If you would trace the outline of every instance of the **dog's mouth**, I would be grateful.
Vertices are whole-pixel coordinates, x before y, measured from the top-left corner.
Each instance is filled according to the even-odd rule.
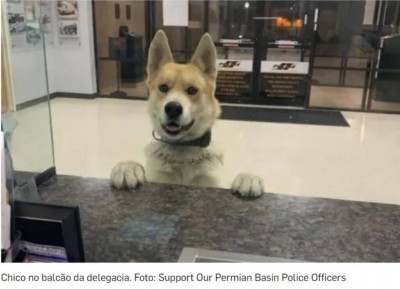
[[[170,135],[177,135],[183,132],[187,131],[193,126],[194,122],[194,120],[192,120],[189,124],[182,126],[177,123],[174,121],[170,121],[166,124],[164,125],[163,123],[162,127],[165,132]]]

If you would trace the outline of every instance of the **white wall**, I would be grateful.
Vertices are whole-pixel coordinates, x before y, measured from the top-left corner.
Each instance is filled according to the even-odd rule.
[[[49,68],[55,75],[57,84],[56,88],[58,92],[80,93],[91,94],[96,93],[96,73],[95,66],[94,43],[92,12],[92,4],[90,0],[81,0],[79,3],[79,17],[80,21],[79,25],[80,33],[80,44],[63,43],[61,45],[58,41],[58,45],[53,48],[53,54],[51,59],[49,59]]]
[[[92,12],[92,4],[90,0],[79,0],[79,15],[80,43],[72,41],[68,43],[60,44],[57,34],[56,2],[53,4],[54,12],[53,19],[55,35],[53,45],[46,45],[46,56],[48,72],[49,88],[49,93],[59,92],[92,94],[96,92],[96,78],[94,48]],[[47,95],[46,87],[43,50],[41,46],[36,48],[10,49],[12,70],[13,74],[13,82],[15,93],[15,103],[19,104]]]
[[[45,74],[44,63],[44,55],[42,50],[26,51],[11,51],[12,80],[14,89],[15,104],[19,104],[30,100],[44,96],[47,94]]]

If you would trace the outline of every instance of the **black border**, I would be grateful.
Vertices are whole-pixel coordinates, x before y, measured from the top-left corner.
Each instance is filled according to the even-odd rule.
[[[18,225],[18,219],[44,220],[50,222],[56,222],[61,224],[64,244],[59,244],[66,249],[68,262],[85,262],[84,250],[80,218],[79,207],[75,206],[68,206],[56,204],[36,202],[17,201],[15,200],[13,206],[15,217],[16,229]],[[22,236],[24,236],[24,232],[22,231]]]

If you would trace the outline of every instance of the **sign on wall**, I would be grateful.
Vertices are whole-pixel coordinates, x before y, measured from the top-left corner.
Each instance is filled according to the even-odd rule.
[[[307,78],[309,66],[309,62],[289,62],[267,61],[262,61],[261,65],[260,86],[260,90],[264,92],[266,97],[281,98],[288,98],[305,97],[307,86]]]
[[[246,60],[218,60],[217,63],[218,74],[217,79],[216,95],[221,96],[235,97],[248,96],[250,95],[250,91],[252,70],[252,61]]]
[[[188,0],[163,0],[163,25],[166,26],[174,26],[187,27],[189,24],[189,5]]]

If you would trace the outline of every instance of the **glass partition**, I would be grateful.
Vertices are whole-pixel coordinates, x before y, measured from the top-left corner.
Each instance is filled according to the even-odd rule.
[[[396,70],[390,71],[380,70],[379,76],[377,69],[383,68],[381,59],[383,39],[384,36],[394,36],[398,30],[399,1],[317,1],[318,19],[315,40],[313,67],[309,106],[314,107],[352,109],[357,110],[377,108],[387,110],[396,110],[396,105],[393,101],[385,103],[377,94],[376,88],[384,83],[378,79],[387,81],[396,86]],[[372,104],[376,103],[376,107]]]
[[[50,170],[54,169],[53,145],[46,63],[43,31],[45,31],[46,17],[45,11],[52,5],[51,1],[2,1],[2,17],[3,21],[2,32],[2,52],[4,49],[2,64],[7,63],[10,79],[6,93],[2,98],[6,98],[8,102],[7,108],[2,112],[2,125],[11,154],[16,175],[17,182],[22,184],[29,179]]]
[[[371,83],[367,108],[374,111],[393,112],[400,112],[400,98],[399,94],[400,88],[400,7],[400,1],[383,1],[379,7],[381,12],[379,23],[380,31],[376,40],[377,46],[376,59],[372,64]]]

